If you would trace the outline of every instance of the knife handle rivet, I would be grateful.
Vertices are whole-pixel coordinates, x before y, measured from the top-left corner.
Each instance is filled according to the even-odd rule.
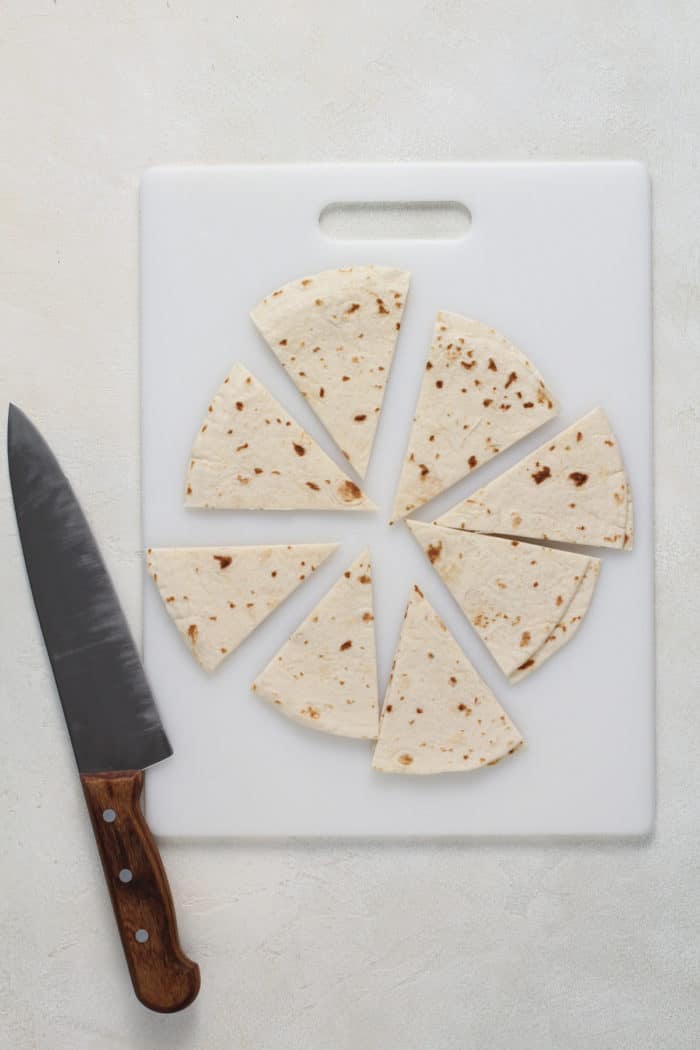
[[[116,819],[116,813],[113,809],[109,808],[104,810],[102,814],[103,820],[107,823],[113,823]]]
[[[120,870],[119,874],[119,878],[122,883],[127,884],[131,882],[133,878],[133,874],[131,870],[126,868]]]
[[[149,932],[142,928],[137,930],[136,930],[134,935],[137,942],[141,943],[145,943],[149,938]]]

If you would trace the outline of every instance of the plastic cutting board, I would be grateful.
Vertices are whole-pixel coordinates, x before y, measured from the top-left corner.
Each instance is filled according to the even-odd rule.
[[[651,402],[650,196],[647,170],[635,163],[476,164],[154,168],[143,177],[141,199],[143,546],[339,540],[343,547],[211,676],[204,675],[188,653],[144,571],[144,661],[176,754],[148,773],[148,818],[158,834],[197,836],[643,835],[652,827],[654,806],[654,684]],[[574,641],[523,683],[510,687],[402,525],[390,530],[387,522],[436,312],[440,307],[478,318],[503,331],[533,360],[560,401],[561,416],[479,470],[420,515],[429,520],[598,404],[605,408],[621,444],[635,499],[636,540],[633,552],[602,551],[601,579],[588,615]],[[181,498],[189,449],[213,392],[236,360],[243,361],[340,464],[340,453],[252,326],[247,312],[264,295],[290,279],[354,262],[395,265],[412,271],[412,283],[366,488],[381,510],[378,514],[186,512]],[[251,680],[367,543],[373,552],[380,688],[385,686],[410,585],[416,580],[521,730],[528,748],[497,766],[471,774],[416,779],[372,772],[368,743],[333,738],[293,724],[248,691]],[[471,230],[458,239],[330,240],[319,228],[319,214],[330,201],[459,201],[472,211]]]

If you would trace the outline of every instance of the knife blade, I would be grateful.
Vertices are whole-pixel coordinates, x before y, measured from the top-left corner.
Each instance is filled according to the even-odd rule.
[[[189,1005],[199,992],[200,977],[198,965],[187,958],[180,947],[172,898],[162,862],[140,806],[145,768],[173,754],[119,601],[94,538],[70,484],[44,438],[21,410],[10,404],[7,439],[10,480],[18,528],[29,582],[69,733],[134,989],[142,1004],[159,1012],[173,1012]]]

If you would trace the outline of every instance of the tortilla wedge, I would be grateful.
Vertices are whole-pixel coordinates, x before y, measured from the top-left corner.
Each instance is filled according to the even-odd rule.
[[[432,564],[506,676],[513,682],[522,680],[573,636],[590,604],[600,564],[596,558],[513,540],[465,532],[409,520],[408,525]],[[570,609],[573,622],[568,619]]]
[[[205,671],[212,671],[337,548],[338,544],[299,544],[295,545],[183,548],[148,548],[147,565],[167,610],[189,650]]]
[[[474,770],[494,764],[523,745],[522,737],[420,590],[415,586],[407,608],[381,716],[379,735],[372,762],[374,768],[382,772],[420,775]]]
[[[369,551],[365,551],[342,575],[311,614],[303,621],[252,685],[253,691],[276,706],[285,716],[310,728],[341,736],[373,740],[377,738],[378,724],[377,678],[372,598],[371,569]]]
[[[595,546],[631,549],[633,542],[633,511],[631,491],[617,442],[604,412],[598,407],[511,468],[437,519],[439,524],[460,529]]]
[[[555,401],[539,373],[525,356],[503,335],[482,323],[453,313],[438,312],[406,456],[394,504],[393,519],[397,520],[434,498],[478,467],[540,426],[558,413]]]
[[[291,282],[267,296],[251,311],[251,318],[260,333],[353,467],[364,478],[368,464],[403,313],[410,277],[408,273],[397,269],[371,266],[354,266],[342,269],[326,271]]]
[[[242,364],[236,364],[215,395],[193,445],[187,470],[184,504],[189,507],[278,510],[373,510],[375,506],[362,492],[358,485],[345,475],[312,438],[286,412],[263,385]]]

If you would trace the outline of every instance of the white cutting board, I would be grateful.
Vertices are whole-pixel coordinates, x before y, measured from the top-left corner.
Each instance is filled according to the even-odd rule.
[[[200,670],[185,648],[150,581],[144,574],[144,661],[176,755],[148,772],[148,814],[155,833],[186,836],[639,835],[651,830],[654,807],[654,682],[651,397],[650,207],[648,173],[635,163],[505,164],[172,167],[150,170],[142,180],[141,255],[144,546],[340,541],[343,547],[210,677]],[[635,502],[636,538],[634,552],[602,551],[602,574],[590,612],[573,642],[520,685],[510,686],[402,525],[390,530],[387,521],[436,311],[441,308],[476,317],[503,331],[533,360],[560,401],[561,417],[498,457],[420,515],[428,520],[598,404],[607,411],[622,446]],[[234,361],[243,361],[341,465],[340,454],[252,326],[247,311],[267,293],[293,278],[331,267],[362,263],[395,265],[412,271],[411,288],[366,488],[381,510],[377,515],[185,511],[182,483],[190,446],[211,397]],[[410,585],[417,581],[521,730],[528,747],[510,759],[479,773],[421,778],[389,776],[371,771],[369,743],[329,737],[294,724],[248,691],[250,682],[366,543],[373,551],[380,687],[383,693]],[[321,233],[318,221],[323,206],[336,201],[460,201],[472,211],[472,227],[459,239],[334,242]]]

